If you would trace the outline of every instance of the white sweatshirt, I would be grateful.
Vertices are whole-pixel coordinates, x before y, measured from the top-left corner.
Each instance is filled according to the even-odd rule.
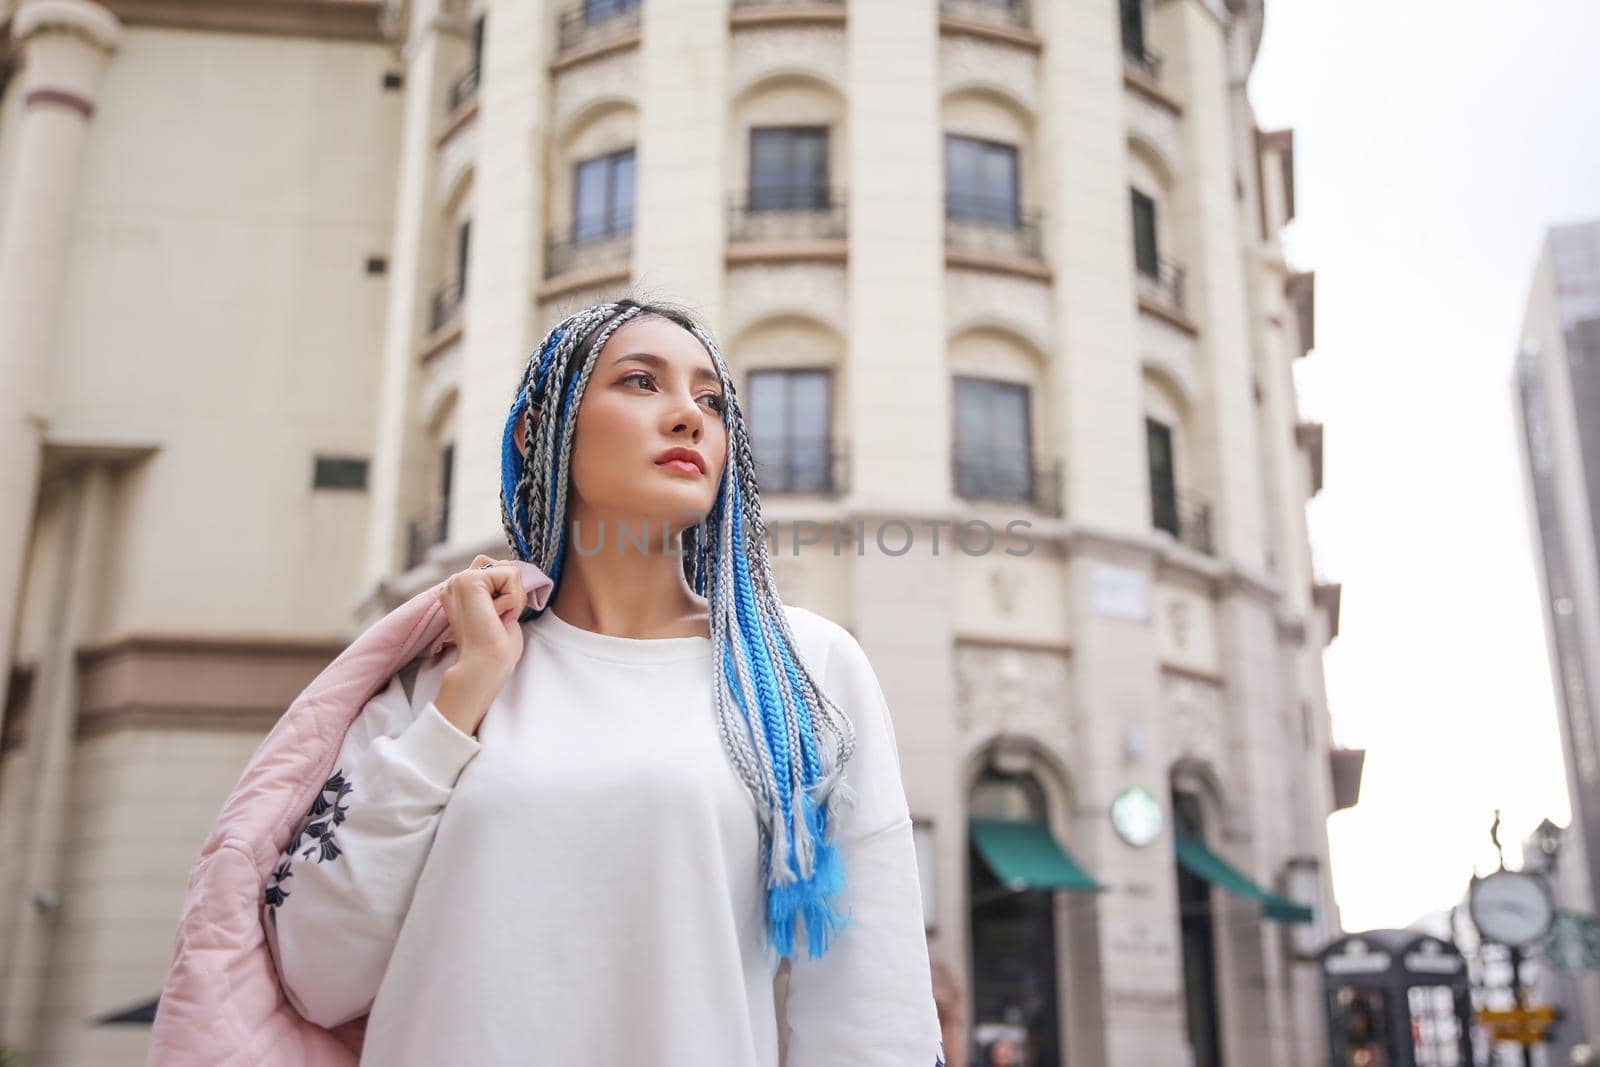
[[[371,1010],[361,1064],[685,1067],[776,1067],[779,1061],[773,958],[766,950],[755,803],[725,755],[716,726],[712,688],[713,646],[710,638],[627,639],[577,628],[548,610],[524,626],[525,654],[473,738],[450,724],[433,703],[456,649],[421,667],[409,700],[399,676],[369,702],[352,726],[324,791],[267,885],[268,939],[290,1002],[308,1019],[330,1027]],[[932,1067],[942,1061],[912,835],[891,719],[877,678],[858,643],[844,628],[806,609],[786,607],[800,656],[855,726],[858,744],[845,772],[858,797],[837,826],[848,886],[838,908],[853,919],[821,959],[810,960],[799,932],[786,1003],[788,1067]]]

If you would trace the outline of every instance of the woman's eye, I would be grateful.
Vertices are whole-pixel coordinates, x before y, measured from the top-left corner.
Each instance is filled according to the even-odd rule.
[[[638,380],[647,384],[651,384],[651,378],[646,372],[638,371],[627,375],[620,381],[627,382],[634,380]]]
[[[710,401],[712,409],[721,414],[725,409],[725,398],[719,394],[707,394],[700,399]]]

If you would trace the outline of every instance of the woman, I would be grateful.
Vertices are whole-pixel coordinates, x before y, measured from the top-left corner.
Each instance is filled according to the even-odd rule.
[[[772,978],[781,959],[792,960],[786,1008],[788,1067],[942,1064],[909,818],[889,714],[872,668],[850,633],[819,615],[780,603],[768,565],[750,446],[729,372],[708,333],[678,310],[625,301],[588,308],[557,325],[528,362],[504,430],[502,517],[512,551],[556,582],[545,611],[530,611],[514,568],[482,556],[439,589],[456,645],[372,698],[349,730],[330,778],[267,884],[268,938],[287,996],[306,1018],[329,1028],[369,1012],[362,1063],[776,1067],[780,1052]]]

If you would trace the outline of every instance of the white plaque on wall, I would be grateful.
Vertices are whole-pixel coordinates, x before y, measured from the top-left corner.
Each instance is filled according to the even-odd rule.
[[[1093,608],[1098,615],[1134,622],[1145,622],[1150,618],[1150,595],[1148,582],[1143,570],[1107,564],[1096,564],[1091,575],[1091,594]]]

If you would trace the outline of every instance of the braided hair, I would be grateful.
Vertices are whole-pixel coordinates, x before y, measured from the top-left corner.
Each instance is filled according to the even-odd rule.
[[[844,864],[830,833],[853,796],[841,774],[855,747],[855,731],[847,716],[824,694],[800,656],[772,575],[751,446],[731,375],[709,332],[684,311],[668,306],[623,300],[594,305],[564,319],[543,338],[522,376],[503,431],[501,513],[508,544],[517,557],[540,568],[559,587],[566,554],[572,454],[578,410],[601,350],[616,330],[631,319],[658,315],[689,331],[708,352],[723,391],[728,450],[716,500],[703,519],[682,532],[682,557],[689,586],[708,601],[714,654],[714,712],[727,757],[754,798],[759,816],[761,871],[767,897],[767,945],[782,958],[794,955],[795,920],[803,917],[810,957],[820,957],[850,920],[834,909],[845,883]],[[525,433],[526,455],[518,446],[518,429]]]

